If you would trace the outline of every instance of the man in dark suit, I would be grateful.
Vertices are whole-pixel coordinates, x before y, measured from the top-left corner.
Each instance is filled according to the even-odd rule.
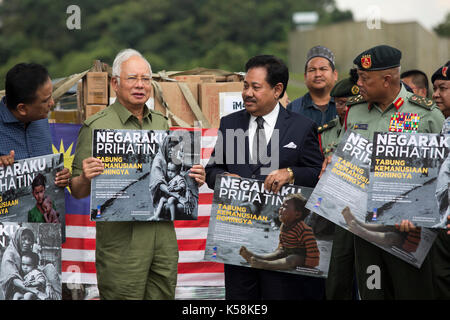
[[[246,109],[226,116],[221,119],[217,142],[206,170],[206,182],[210,188],[214,188],[216,176],[222,174],[264,180],[265,189],[277,193],[285,183],[314,187],[321,169],[323,158],[319,148],[317,126],[312,120],[287,110],[277,102],[283,96],[287,86],[289,75],[286,65],[279,59],[273,56],[262,55],[251,58],[246,65],[246,73],[242,95]],[[226,299],[321,299],[324,295],[324,283],[323,279],[225,264],[225,279]]]

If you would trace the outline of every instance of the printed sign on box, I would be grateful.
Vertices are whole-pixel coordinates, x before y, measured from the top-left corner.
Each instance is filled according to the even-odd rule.
[[[220,105],[220,117],[222,117],[232,113],[240,110],[245,109],[244,103],[242,97],[242,92],[221,92],[219,93]]]

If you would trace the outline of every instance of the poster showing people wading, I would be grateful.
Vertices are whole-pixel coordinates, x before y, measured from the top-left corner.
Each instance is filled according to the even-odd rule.
[[[450,160],[448,159],[450,135],[426,133],[383,133],[375,132],[374,137],[373,156],[370,169],[370,180],[368,204],[366,222],[387,225],[395,225],[406,219],[418,226],[433,228],[446,228],[448,202],[447,197],[448,184],[450,171]]]
[[[91,181],[91,220],[100,221],[157,221],[180,220],[197,220],[198,202],[198,187],[196,181],[189,176],[189,169],[195,164],[200,163],[200,140],[201,132],[194,130],[140,130],[96,129],[93,135],[93,156],[102,160],[104,164],[104,172]]]
[[[394,226],[388,226],[366,223],[367,204],[368,200],[369,176],[372,152],[372,143],[355,132],[348,130],[345,134],[325,171],[311,195],[306,206],[307,208],[357,235],[418,268],[419,269],[437,235],[434,231],[424,228],[418,228],[409,232],[401,232]]]

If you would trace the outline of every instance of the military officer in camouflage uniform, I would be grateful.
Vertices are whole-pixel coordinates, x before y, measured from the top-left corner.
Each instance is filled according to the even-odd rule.
[[[359,89],[356,84],[357,78],[353,76],[342,80],[335,85],[329,95],[334,98],[337,113],[337,117],[322,126],[318,127],[320,146],[325,157],[332,153],[336,149],[337,145],[347,109],[346,104],[349,97],[358,95]],[[356,69],[354,69],[354,70],[356,74]]]
[[[133,221],[129,222],[96,222],[96,265],[98,286],[101,300],[149,300],[174,299],[177,279],[178,247],[173,221],[150,222]],[[89,196],[91,179],[103,172],[104,168],[102,160],[92,157],[92,135],[94,129],[165,130],[169,129],[167,119],[162,114],[148,109],[145,103],[151,95],[151,66],[140,53],[132,49],[122,50],[116,57],[113,66],[113,77],[111,83],[117,97],[116,102],[112,105],[87,119],[80,130],[73,165],[73,178],[70,184],[72,195],[76,198]],[[205,180],[205,171],[201,165],[193,165],[190,175],[200,186]]]
[[[353,62],[358,66],[358,80],[357,84],[360,90],[360,95],[349,99],[347,104],[349,108],[344,123],[344,128],[355,131],[371,141],[375,132],[419,132],[440,133],[444,120],[442,113],[432,100],[408,92],[400,82],[400,65],[401,53],[398,49],[385,45],[380,45],[367,50],[358,55]],[[362,299],[433,299],[433,288],[430,256],[425,259],[420,269],[413,266],[372,244],[360,238],[355,236],[355,266],[359,292]],[[372,275],[370,266],[378,266],[381,273],[381,288],[369,288],[367,282]]]
[[[356,299],[357,294],[356,285],[354,279],[354,237],[352,233],[335,224],[335,230],[328,274],[326,282],[326,298],[329,300],[347,300]],[[331,154],[337,146],[342,127],[347,109],[346,102],[349,97],[355,96],[359,93],[359,89],[356,83],[357,80],[356,69],[352,69],[350,78],[343,79],[334,86],[330,94],[334,99],[338,116],[334,119],[326,124],[318,128],[321,147],[325,157]]]

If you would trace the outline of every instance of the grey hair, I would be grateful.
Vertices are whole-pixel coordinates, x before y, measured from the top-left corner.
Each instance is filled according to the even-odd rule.
[[[148,65],[150,72],[150,76],[152,75],[152,71],[150,63],[148,62],[146,58],[142,56],[142,54],[135,50],[130,48],[126,49],[124,49],[119,52],[116,56],[113,63],[112,70],[112,76],[114,77],[118,77],[120,76],[122,64],[129,59],[134,56],[137,56],[143,59]],[[117,80],[118,80],[119,83],[119,77]]]

